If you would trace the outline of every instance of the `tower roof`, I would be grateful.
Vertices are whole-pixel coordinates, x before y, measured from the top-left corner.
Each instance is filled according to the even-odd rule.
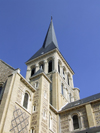
[[[58,46],[58,45],[55,33],[53,23],[52,18],[51,16],[51,20],[47,33],[42,47],[30,58],[27,62],[36,58],[52,50],[56,48],[59,49]]]
[[[58,48],[58,45],[55,33],[53,23],[52,18],[51,16],[51,20],[47,33],[42,47],[45,48],[53,42],[56,47]]]

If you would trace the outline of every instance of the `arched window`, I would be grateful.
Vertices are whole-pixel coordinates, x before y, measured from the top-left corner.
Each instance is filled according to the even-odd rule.
[[[60,66],[58,62],[58,71],[60,74]]]
[[[23,105],[27,110],[28,106],[28,101],[29,97],[27,93],[25,93],[24,98]]]
[[[70,85],[70,79],[69,81],[70,75],[68,73],[67,78],[68,85]]]
[[[63,82],[61,85],[61,93],[63,96]]]
[[[65,76],[64,67],[63,70],[63,78],[65,81]]]
[[[34,128],[32,128],[30,133],[36,133]]]
[[[35,73],[35,68],[32,68],[31,72],[31,76],[33,76]]]
[[[75,115],[72,117],[73,121],[73,126],[74,130],[77,129],[79,129],[79,124],[78,117],[79,116]]]
[[[53,68],[52,67],[52,61],[51,59],[48,63],[48,72],[52,72]]]

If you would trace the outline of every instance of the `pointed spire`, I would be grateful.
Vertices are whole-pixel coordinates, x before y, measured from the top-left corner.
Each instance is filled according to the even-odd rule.
[[[42,47],[45,48],[50,44],[53,42],[55,46],[56,46],[59,50],[58,45],[55,33],[52,19],[52,15],[51,17],[51,20],[47,33]]]

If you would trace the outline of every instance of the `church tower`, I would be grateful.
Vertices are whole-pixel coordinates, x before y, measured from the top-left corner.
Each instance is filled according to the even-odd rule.
[[[60,52],[59,49],[55,33],[53,24],[52,17],[51,20],[46,36],[43,44],[41,48],[26,62],[27,67],[26,78],[34,87],[36,87],[38,83],[37,84],[37,79],[31,80],[33,79],[35,75],[39,75],[39,73],[43,72],[45,76],[49,78],[47,79],[50,79],[49,86],[50,84],[49,95],[49,102],[54,108],[58,110],[66,104],[74,101],[80,99],[79,94],[79,90],[78,88],[74,88],[73,79],[74,72],[73,71],[69,65]]]

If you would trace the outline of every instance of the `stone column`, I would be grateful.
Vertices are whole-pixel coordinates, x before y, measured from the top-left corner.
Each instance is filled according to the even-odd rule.
[[[62,77],[63,79],[63,66],[60,66],[60,74]]]
[[[26,73],[26,78],[28,82],[29,80],[29,79],[31,76],[31,69],[28,65]]]
[[[48,63],[47,59],[45,60],[44,61],[44,71],[47,75],[48,71]]]
[[[71,116],[68,117],[69,125],[69,131],[72,131],[73,129],[72,123]]]
[[[94,118],[92,109],[91,104],[88,104],[85,106],[88,120],[89,127],[94,127],[95,125],[95,119]]]
[[[69,84],[72,88],[72,79],[73,78],[69,77]]]
[[[53,58],[53,71],[59,72],[58,71],[58,59],[54,57]]]
[[[67,83],[67,71],[65,71],[65,80]]]
[[[34,66],[36,67],[35,71],[36,73],[39,69],[39,64],[38,63]]]

